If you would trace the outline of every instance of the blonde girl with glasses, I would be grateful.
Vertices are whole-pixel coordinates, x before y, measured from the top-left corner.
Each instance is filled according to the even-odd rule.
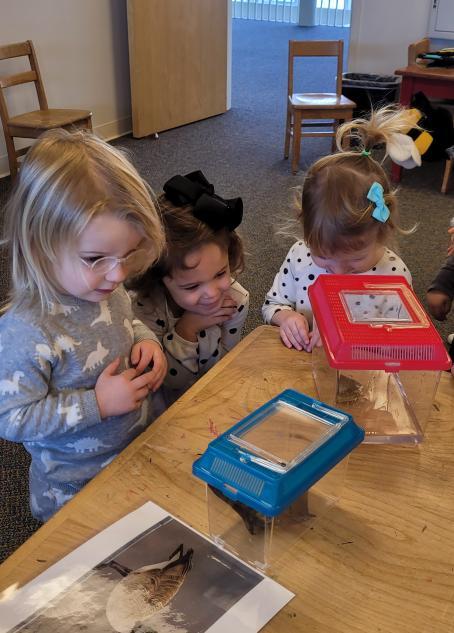
[[[396,194],[382,165],[371,153],[377,144],[383,144],[395,161],[407,167],[414,166],[419,156],[414,141],[405,133],[414,125],[414,114],[406,110],[386,107],[372,113],[370,119],[358,119],[344,124],[338,129],[337,144],[340,151],[317,160],[308,170],[302,188],[302,202],[298,217],[298,223],[302,229],[301,239],[294,243],[287,254],[264,301],[262,311],[265,322],[279,327],[282,341],[288,348],[311,351],[320,341],[317,329],[313,326],[312,311],[307,290],[320,274],[348,274],[403,275],[411,284],[411,275],[406,265],[391,247],[397,234],[411,233],[400,228]],[[364,315],[371,317],[375,311],[379,312],[388,306],[378,306],[375,297],[371,296],[360,306]],[[351,136],[355,137],[356,143],[353,151],[343,149],[344,141]],[[390,305],[390,318],[395,307]]]
[[[30,503],[33,516],[44,522],[108,463],[149,424],[153,417],[153,393],[161,386],[167,367],[161,345],[151,330],[134,317],[129,296],[122,285],[126,278],[144,271],[159,258],[164,245],[164,234],[149,188],[122,153],[91,134],[54,130],[43,135],[27,153],[6,208],[6,240],[9,244],[12,276],[10,298],[0,319],[0,437],[22,443],[31,456],[30,477]]]

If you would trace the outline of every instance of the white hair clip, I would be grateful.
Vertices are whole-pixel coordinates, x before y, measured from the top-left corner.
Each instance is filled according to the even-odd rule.
[[[393,162],[407,169],[411,169],[417,166],[421,166],[421,155],[413,139],[409,135],[396,132],[391,134],[387,143],[386,144],[386,151]]]

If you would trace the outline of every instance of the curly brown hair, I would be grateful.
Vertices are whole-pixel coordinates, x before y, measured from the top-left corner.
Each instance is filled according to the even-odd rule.
[[[143,274],[128,283],[128,288],[135,290],[143,297],[150,296],[158,283],[166,276],[171,276],[174,270],[187,268],[185,261],[188,255],[206,244],[215,243],[223,250],[227,251],[231,274],[240,274],[244,268],[244,251],[242,241],[237,232],[223,228],[216,231],[193,215],[193,204],[178,206],[169,201],[164,193],[157,200],[165,233],[165,247],[158,261]]]

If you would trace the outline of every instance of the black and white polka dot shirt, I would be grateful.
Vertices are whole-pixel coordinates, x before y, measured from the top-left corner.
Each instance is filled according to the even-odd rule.
[[[237,310],[229,320],[219,325],[214,325],[199,332],[197,342],[188,341],[182,338],[174,329],[180,317],[174,316],[164,293],[157,290],[153,297],[139,298],[135,293],[131,293],[134,312],[138,318],[152,330],[162,345],[168,362],[168,372],[164,381],[164,385],[168,392],[166,398],[168,406],[193,384],[240,341],[249,306],[249,293],[237,282],[233,280],[228,293],[237,303]]]
[[[312,311],[308,296],[308,287],[322,274],[327,274],[326,269],[319,267],[313,262],[310,251],[303,241],[298,241],[290,249],[279,271],[276,275],[272,286],[266,296],[262,309],[263,318],[266,323],[270,323],[274,313],[278,310],[293,310],[304,315],[312,324]],[[412,282],[411,275],[406,265],[399,256],[386,247],[383,256],[379,262],[371,269],[361,274],[390,275],[403,275],[411,285]]]

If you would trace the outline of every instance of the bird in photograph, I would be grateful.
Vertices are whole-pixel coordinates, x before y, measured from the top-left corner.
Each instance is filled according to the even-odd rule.
[[[147,565],[134,570],[130,569],[114,560],[99,565],[97,569],[108,567],[117,571],[123,577],[115,585],[108,598],[106,606],[106,616],[113,629],[119,633],[131,633],[153,615],[165,607],[175,596],[180,589],[192,565],[193,549],[188,549],[184,554],[184,547],[181,543],[178,548],[163,562]]]

